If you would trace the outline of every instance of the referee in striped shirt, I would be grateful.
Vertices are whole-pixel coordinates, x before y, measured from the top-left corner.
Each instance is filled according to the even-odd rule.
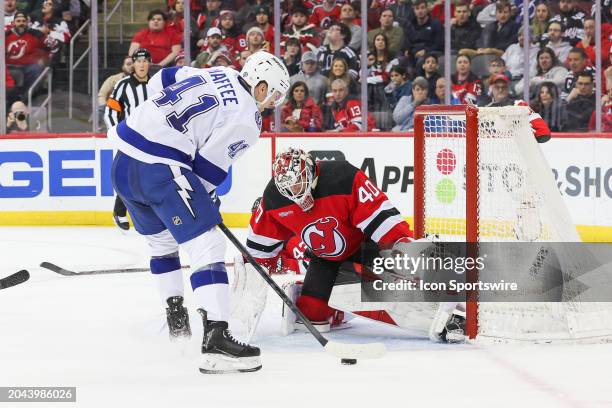
[[[110,97],[107,101],[104,116],[104,120],[106,125],[109,129],[128,117],[132,111],[136,107],[148,98],[147,85],[149,78],[149,70],[151,62],[151,55],[147,49],[142,48],[135,51],[132,56],[133,62],[133,73],[117,82]],[[127,210],[121,199],[117,195],[113,212],[113,218],[118,227],[124,230],[129,230],[130,226],[127,216]]]

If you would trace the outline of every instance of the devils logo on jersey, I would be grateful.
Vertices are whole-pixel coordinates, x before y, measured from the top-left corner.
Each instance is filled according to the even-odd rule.
[[[334,257],[341,255],[346,248],[346,241],[338,229],[338,220],[332,217],[323,217],[314,222],[307,225],[302,231],[301,237],[304,242],[312,251],[316,256],[321,257],[327,256]]]
[[[28,43],[24,40],[20,39],[15,41],[8,43],[6,48],[9,59],[14,60],[21,58],[25,55]]]

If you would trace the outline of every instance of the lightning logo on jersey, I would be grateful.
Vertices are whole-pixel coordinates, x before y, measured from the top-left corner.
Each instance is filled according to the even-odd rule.
[[[196,218],[192,207],[190,202],[192,199],[190,192],[194,192],[193,188],[186,177],[183,175],[177,175],[175,169],[180,173],[179,169],[173,166],[172,170],[175,176],[174,181],[178,187],[177,192],[188,209],[194,219]]]

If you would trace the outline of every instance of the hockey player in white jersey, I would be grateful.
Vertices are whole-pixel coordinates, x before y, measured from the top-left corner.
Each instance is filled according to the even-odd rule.
[[[229,306],[227,273],[225,269],[225,238],[216,227],[221,221],[215,189],[225,179],[230,165],[256,143],[260,135],[262,120],[260,113],[263,109],[279,105],[283,102],[290,83],[287,69],[279,59],[269,53],[261,51],[250,56],[240,73],[225,67],[202,69],[187,67],[164,68],[152,77],[149,83],[151,97],[135,109],[129,117],[108,131],[108,136],[118,149],[112,168],[112,179],[115,190],[124,201],[131,215],[136,230],[147,238],[151,255],[150,268],[157,281],[162,299],[167,303],[167,319],[171,337],[191,336],[187,310],[183,305],[183,280],[178,252],[180,245],[189,255],[191,267],[190,280],[197,308],[203,319],[204,333],[200,371],[206,373],[241,372],[261,369],[260,349],[235,341],[228,328]]]

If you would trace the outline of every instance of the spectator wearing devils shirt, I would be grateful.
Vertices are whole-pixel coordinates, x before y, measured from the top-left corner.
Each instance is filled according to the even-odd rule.
[[[166,15],[160,10],[152,10],[148,16],[148,28],[141,30],[135,34],[130,45],[128,54],[132,55],[137,49],[144,48],[150,52],[152,63],[164,67],[173,63],[174,59],[181,49],[181,38],[173,28],[166,27]]]
[[[44,42],[45,38],[44,34],[37,30],[28,29],[28,16],[22,12],[16,12],[13,23],[13,27],[10,31],[6,33],[5,41],[6,45],[6,61],[10,69],[21,71],[24,77],[23,91],[26,91],[42,72],[49,56],[49,52]]]
[[[340,21],[341,8],[339,4],[337,4],[336,0],[325,0],[319,5],[315,6],[309,19],[309,23],[322,30],[327,30],[332,24]]]
[[[471,72],[471,59],[466,55],[458,55],[456,63],[456,73],[451,76],[452,86],[451,84],[452,99],[457,99],[460,104],[471,104],[475,105],[477,101],[482,94],[482,81],[475,74]]]
[[[337,79],[332,82],[331,87],[333,98],[333,102],[330,108],[331,118],[333,121],[333,131],[340,132],[356,132],[361,130],[362,123],[361,100],[357,99],[350,99],[349,92],[345,81],[341,79]],[[373,116],[368,111],[367,125],[368,130],[375,129],[375,121]]]

